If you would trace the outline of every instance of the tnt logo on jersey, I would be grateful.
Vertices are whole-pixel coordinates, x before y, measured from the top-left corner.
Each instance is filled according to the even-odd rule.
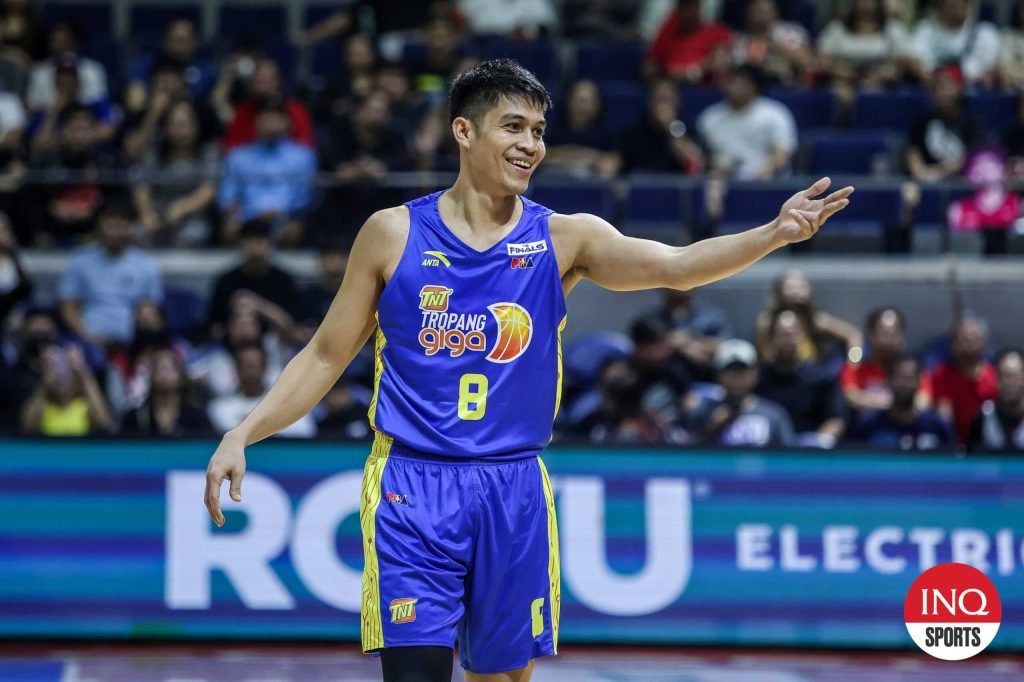
[[[453,290],[443,286],[433,285],[425,285],[420,292],[420,309],[424,311],[439,312],[447,311],[449,303],[449,298]]]
[[[533,257],[528,256],[524,257],[511,257],[511,269],[526,269],[534,267]]]
[[[391,623],[396,624],[407,623],[415,621],[416,617],[415,605],[419,600],[414,598],[401,598],[392,600],[389,607],[391,614]]]
[[[433,356],[445,351],[453,358],[459,357],[468,351],[483,352],[487,350],[487,337],[485,330],[488,319],[486,314],[448,311],[454,293],[452,289],[437,285],[426,285],[420,291],[421,327],[418,339],[427,356]],[[492,362],[504,364],[513,361],[525,352],[532,338],[533,324],[529,312],[519,304],[504,302],[488,305],[487,309],[497,324],[497,337],[486,359]]]

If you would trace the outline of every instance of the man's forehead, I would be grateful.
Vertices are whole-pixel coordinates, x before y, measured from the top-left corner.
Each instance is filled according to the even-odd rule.
[[[488,114],[499,122],[514,120],[522,120],[542,124],[546,123],[543,109],[527,101],[502,97]]]

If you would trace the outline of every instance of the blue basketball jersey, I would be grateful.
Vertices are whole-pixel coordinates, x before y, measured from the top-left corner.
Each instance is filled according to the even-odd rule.
[[[410,231],[402,258],[380,297],[377,314],[374,393],[368,413],[373,429],[408,447],[445,457],[513,459],[535,454],[549,444],[561,390],[561,332],[567,320],[564,293],[548,227],[549,210],[524,198],[521,219],[507,237],[482,253],[470,247],[455,236],[442,221],[438,209],[439,192],[407,203],[410,214]]]

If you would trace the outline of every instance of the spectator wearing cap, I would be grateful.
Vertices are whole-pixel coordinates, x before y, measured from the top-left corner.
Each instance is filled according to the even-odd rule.
[[[768,337],[771,361],[761,366],[757,388],[757,394],[782,405],[789,415],[801,442],[828,448],[833,447],[843,434],[845,426],[842,396],[835,377],[821,365],[801,360],[798,350],[806,341],[803,323],[794,311],[784,310],[776,314],[769,324]]]
[[[1006,349],[996,356],[995,364],[997,375],[998,391],[995,397],[984,402],[972,422],[967,441],[967,450],[972,451],[1024,451],[1024,354],[1018,349]]]
[[[648,50],[644,70],[649,77],[658,74],[664,74],[675,80],[691,83],[697,83],[717,80],[716,75],[728,62],[733,38],[728,28],[722,24],[704,21],[701,16],[701,0],[677,0],[675,8],[664,20]]]
[[[906,163],[912,177],[922,182],[935,182],[959,175],[963,169],[968,152],[980,141],[982,134],[980,126],[964,106],[965,84],[961,69],[953,64],[936,70],[930,81],[930,92],[933,108],[931,112],[911,126],[907,133]]]
[[[131,111],[140,109],[147,98],[147,84],[152,81],[152,71],[155,64],[161,61],[175,62],[184,72],[190,93],[197,100],[205,99],[215,79],[215,71],[210,61],[200,55],[200,44],[196,27],[190,18],[178,17],[169,22],[164,31],[159,49],[141,54],[135,59],[130,68],[130,81],[125,94],[126,107]]]
[[[936,411],[918,406],[916,397],[921,389],[922,373],[920,362],[915,357],[903,355],[893,361],[887,380],[888,390],[891,397],[889,408],[867,412],[862,415],[850,432],[851,441],[887,448],[903,450],[931,450],[952,446],[954,441],[953,431],[948,422]]]
[[[962,72],[966,83],[991,85],[994,81],[1000,54],[1000,37],[997,29],[988,22],[977,21],[973,14],[971,0],[936,0],[934,12],[920,20],[912,32],[906,51],[911,72],[923,82],[929,82],[932,71],[943,65],[956,65]]]
[[[312,201],[317,158],[311,148],[288,138],[289,120],[285,102],[278,98],[262,101],[256,117],[256,141],[232,149],[224,159],[218,196],[218,204],[225,217],[222,234],[223,241],[230,243],[236,240],[241,223],[259,218],[273,224],[275,238],[285,245],[298,245],[303,233],[303,218]]]
[[[80,247],[73,252],[58,285],[61,315],[67,327],[81,338],[97,346],[105,347],[114,343],[127,344],[132,341],[136,307],[145,302],[160,304],[163,299],[163,286],[157,263],[151,256],[131,243],[137,216],[131,204],[124,200],[114,199],[102,208],[98,217],[97,243]]]
[[[622,161],[622,171],[627,172],[642,170],[681,174],[695,174],[703,168],[704,160],[702,153],[692,134],[681,120],[681,107],[679,87],[674,81],[666,78],[655,78],[649,83],[648,90],[647,115],[644,120],[624,131],[621,137],[619,151]]]
[[[709,168],[712,172],[742,180],[768,180],[787,172],[797,145],[796,125],[791,112],[781,103],[761,96],[763,76],[759,68],[747,65],[735,68],[726,80],[724,88],[725,101],[714,104],[701,113],[697,121],[697,130],[710,156]]]
[[[255,63],[253,72],[248,82],[248,94],[245,100],[238,104],[234,109],[223,140],[223,146],[226,151],[252,142],[259,137],[257,120],[259,112],[268,106],[282,108],[288,120],[288,136],[294,142],[309,147],[314,146],[314,136],[312,120],[309,111],[303,103],[296,99],[285,95],[282,86],[280,68],[276,62],[269,58],[262,58]]]
[[[973,420],[982,404],[995,398],[998,390],[995,367],[985,359],[987,336],[986,326],[982,320],[968,315],[958,320],[952,329],[951,342],[952,358],[936,366],[930,374],[934,405],[941,415],[955,426],[958,443],[965,443],[968,438]]]
[[[720,344],[715,355],[715,364],[722,393],[722,398],[707,400],[693,411],[690,419],[692,435],[710,444],[726,446],[757,447],[790,445],[794,443],[793,425],[783,406],[754,393],[758,378],[757,357],[755,347],[745,340],[731,339]]]
[[[73,64],[78,77],[78,89],[75,101],[82,104],[90,104],[108,99],[107,73],[103,65],[81,54],[83,40],[82,29],[64,21],[59,21],[50,26],[48,33],[48,48],[49,56],[44,60],[35,64],[29,75],[26,96],[27,107],[34,111],[43,111],[52,106],[57,94],[56,82],[57,78],[57,68],[59,64]]]
[[[209,325],[211,334],[216,340],[224,337],[225,327],[234,310],[243,310],[257,313],[264,322],[268,323],[285,336],[292,332],[294,321],[287,310],[298,302],[297,287],[293,276],[275,265],[272,260],[273,254],[272,227],[266,220],[254,219],[242,225],[239,242],[240,264],[217,277],[210,300]]]

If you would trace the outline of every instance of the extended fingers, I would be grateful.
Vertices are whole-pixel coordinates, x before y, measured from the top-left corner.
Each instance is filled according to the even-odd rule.
[[[823,177],[804,190],[799,193],[802,196],[808,198],[812,198],[824,192],[831,185],[831,179],[827,177]]]
[[[224,518],[220,507],[219,496],[223,475],[217,474],[211,472],[207,474],[206,487],[204,497],[204,502],[213,521],[219,526],[223,526],[224,522]]]
[[[802,211],[795,209],[790,209],[789,214],[802,230],[814,233],[817,228],[817,216],[814,212]]]
[[[825,205],[820,213],[820,220],[822,223],[837,212],[849,205],[849,200],[844,198],[838,201],[827,203]]]
[[[849,197],[854,191],[854,187],[850,186],[847,186],[830,194],[823,200],[826,205]]]

